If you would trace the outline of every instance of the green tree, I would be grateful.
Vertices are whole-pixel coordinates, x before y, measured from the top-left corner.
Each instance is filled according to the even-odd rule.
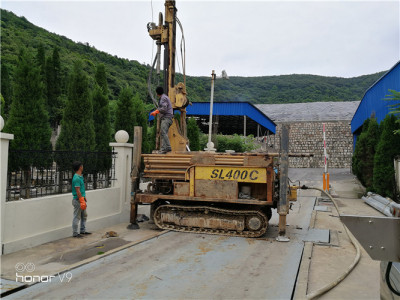
[[[370,123],[370,119],[368,119],[364,121],[361,132],[357,139],[352,159],[352,171],[354,175],[358,178],[361,183],[365,186],[365,180],[363,171],[365,167],[364,167],[366,156],[365,157],[366,151],[367,134],[369,123]]]
[[[46,61],[44,45],[41,43],[39,46],[37,51],[36,62],[40,69],[40,73],[43,77],[44,79],[45,73],[45,67]]]
[[[0,96],[0,100],[1,98],[0,104],[1,102],[0,107],[0,115],[2,116],[4,115],[5,101],[3,96],[2,95],[1,93]]]
[[[93,94],[97,98],[96,101],[93,101],[94,110],[94,114],[95,128],[97,127],[99,129],[96,129],[96,144],[99,151],[104,151],[109,148],[109,143],[111,135],[110,110],[109,100],[108,96],[109,92],[108,88],[106,70],[104,64],[99,64],[96,68],[95,78],[96,84],[95,90]],[[101,134],[104,138],[103,137],[100,142],[97,138]],[[108,134],[108,137],[105,136]]]
[[[96,83],[103,89],[103,93],[105,93],[108,97],[108,85],[107,80],[106,69],[104,64],[98,64],[96,68],[95,79]]]
[[[390,105],[389,104],[390,113],[391,113],[397,116],[400,116],[400,91],[390,90],[388,95],[386,95],[385,100],[389,101],[393,101],[398,102]],[[400,129],[398,129],[394,131],[396,134],[400,134]],[[400,117],[396,122],[400,124]]]
[[[145,105],[141,99],[139,94],[137,92],[133,99],[133,104],[135,116],[136,124],[134,125],[143,127],[142,128],[142,153],[149,153],[151,149],[151,147],[147,133],[148,123],[148,114],[147,109]]]
[[[115,129],[116,131],[123,130],[127,131],[129,135],[129,142],[132,143],[133,139],[134,127],[136,123],[136,115],[134,109],[133,95],[131,89],[126,87],[121,90],[119,97],[117,109],[116,114]]]
[[[95,151],[95,133],[93,117],[93,106],[91,98],[89,94],[88,79],[87,75],[82,71],[82,62],[78,61],[74,65],[74,69],[69,81],[68,96],[68,100],[66,105],[61,123],[62,126],[60,135],[57,141],[57,150],[63,150],[88,151]]]
[[[52,56],[47,58],[45,67],[46,83],[46,91],[47,105],[50,117],[50,122],[52,127],[55,128],[59,125],[62,118],[63,109],[64,103],[62,96],[62,90],[61,67],[60,60],[59,51],[56,46],[53,50]]]
[[[55,96],[57,97],[61,95],[62,91],[62,87],[61,68],[61,64],[59,52],[59,48],[58,47],[54,47],[52,55],[52,60],[54,76],[54,88],[53,86]]]
[[[189,140],[189,144],[191,151],[199,151],[201,150],[200,145],[200,128],[199,128],[195,119],[191,117],[187,121],[187,136]]]
[[[107,82],[98,80],[102,78],[106,78],[105,67],[98,66],[96,70],[96,84],[92,96],[93,109],[94,113],[93,114],[95,133],[96,150],[100,152],[109,152],[111,149],[109,145],[111,137],[110,111],[109,108],[108,91]],[[96,171],[106,171],[110,169],[112,164],[111,157],[100,155],[96,163]]]
[[[8,120],[3,131],[14,134],[14,139],[10,143],[10,149],[29,150],[51,150],[51,145],[50,140],[51,134],[51,130],[48,123],[48,115],[45,106],[43,95],[43,85],[40,74],[39,68],[33,63],[33,59],[27,50],[23,49],[19,54],[17,67],[14,76],[14,95]],[[40,161],[37,161],[34,156],[11,159],[10,167],[13,169],[21,168],[25,170],[32,164],[40,168]]]
[[[366,189],[373,189],[373,180],[374,158],[377,144],[378,144],[380,134],[379,130],[379,126],[377,122],[376,118],[371,118],[366,135],[365,159],[362,171],[365,182]]]
[[[96,83],[94,90],[92,94],[93,110],[94,111],[93,116],[95,132],[96,142],[96,150],[101,151],[110,151],[109,141],[110,143],[111,134],[110,115],[109,110],[108,99],[106,95],[104,94],[102,89]]]
[[[147,153],[151,153],[154,150],[156,149],[156,138],[157,126],[155,120],[153,123],[153,126],[149,127],[147,132],[149,147],[149,152]]]
[[[112,134],[115,133],[115,127],[116,113],[118,105],[118,101],[116,100],[110,100],[109,103],[110,118],[111,128],[111,132]]]
[[[1,93],[3,96],[5,100],[4,109],[4,111],[2,111],[2,116],[6,119],[9,113],[11,107],[12,99],[12,87],[9,73],[8,68],[6,64],[2,63],[1,66]]]
[[[387,196],[392,198],[396,195],[395,191],[396,187],[395,180],[395,172],[393,163],[395,156],[400,155],[400,135],[396,135],[394,131],[399,129],[399,127],[396,123],[396,117],[389,113],[381,123],[382,132],[377,145],[374,159],[373,180],[374,191],[385,197]]]

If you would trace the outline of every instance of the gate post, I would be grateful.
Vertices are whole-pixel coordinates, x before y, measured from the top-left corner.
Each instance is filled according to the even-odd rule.
[[[0,132],[0,166],[1,164],[0,173],[0,179],[1,177],[0,184],[0,210],[1,214],[0,219],[0,241],[1,245],[0,250],[0,255],[4,254],[3,253],[3,242],[5,226],[4,222],[5,222],[6,197],[7,185],[8,162],[9,146],[9,142],[14,139],[14,135],[6,133]]]

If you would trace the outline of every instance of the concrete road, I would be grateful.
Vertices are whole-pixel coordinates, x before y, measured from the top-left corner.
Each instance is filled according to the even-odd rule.
[[[318,193],[309,190],[302,190],[288,217],[287,233],[291,241],[287,243],[276,243],[278,217],[275,212],[266,235],[259,239],[249,239],[155,231],[148,223],[141,223],[141,229],[137,231],[126,230],[126,224],[120,224],[106,229],[120,232],[120,237],[109,241],[100,237],[105,233],[101,230],[82,240],[65,239],[3,256],[1,269],[2,277],[10,280],[1,282],[2,289],[14,284],[15,267],[18,262],[34,262],[37,269],[31,275],[56,275],[51,282],[36,284],[6,297],[12,299],[69,299],[86,298],[119,299],[123,298],[166,299],[176,298],[217,299],[305,299],[306,295],[333,281],[347,268],[354,258],[355,250],[344,231],[333,205],[322,198],[315,199]],[[379,299],[379,264],[362,251],[361,261],[350,275],[334,289],[323,295],[319,299]],[[331,181],[340,212],[346,214],[379,215],[379,213],[364,203],[359,197],[364,191],[347,169],[330,169]],[[321,187],[323,169],[289,169],[291,181],[300,180],[302,184]],[[330,242],[320,242],[318,235],[330,230]],[[148,206],[139,207],[139,212],[148,214]],[[106,254],[96,255],[97,251],[104,251]],[[122,243],[121,248],[114,248]]]
[[[171,232],[131,247],[70,271],[70,281],[65,277],[56,277],[50,282],[37,284],[9,296],[10,299],[78,299],[111,298],[175,299],[179,298],[192,299],[290,299],[292,296],[304,246],[303,239],[307,236],[310,220],[316,197],[304,194],[294,206],[288,218],[287,234],[291,241],[285,243],[276,241],[278,218],[275,211],[270,223],[270,227],[265,236],[258,239],[237,238],[231,237]]]

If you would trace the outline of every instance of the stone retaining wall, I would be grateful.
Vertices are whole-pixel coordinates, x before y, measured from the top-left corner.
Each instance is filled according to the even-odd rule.
[[[311,122],[298,122],[286,123],[290,125],[289,142],[289,152],[302,154],[309,153],[314,154],[314,157],[293,157],[289,158],[289,167],[298,168],[319,168],[324,166],[323,131],[323,123],[326,123],[326,132],[327,152],[329,156],[328,164],[328,168],[349,168],[351,164],[353,141],[353,137],[351,131],[350,120],[345,121]],[[282,124],[277,122],[275,148],[280,149],[279,137],[281,132]]]

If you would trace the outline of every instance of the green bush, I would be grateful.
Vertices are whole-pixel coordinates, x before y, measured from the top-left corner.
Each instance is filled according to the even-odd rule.
[[[189,140],[189,144],[191,151],[197,151],[201,150],[200,145],[200,128],[199,128],[195,119],[191,117],[187,121],[187,136]]]
[[[200,135],[199,144],[200,142],[200,150],[202,150],[207,147],[208,139],[208,135],[201,132]]]
[[[241,141],[239,136],[233,137],[222,135],[218,135],[216,136],[217,142],[217,152],[225,152],[225,150],[233,150],[236,152],[242,152],[243,148],[242,147],[242,141]]]
[[[225,150],[233,150],[236,152],[241,153],[250,151],[255,149],[259,146],[254,142],[254,138],[251,134],[245,138],[242,136],[236,134],[231,136],[229,135],[225,135],[218,134],[216,137],[216,146],[217,152],[225,152]],[[200,133],[200,150],[205,149],[208,141],[208,134]]]

